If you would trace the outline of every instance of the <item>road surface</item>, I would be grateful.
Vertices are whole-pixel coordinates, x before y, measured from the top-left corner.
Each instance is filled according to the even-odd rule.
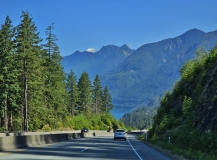
[[[110,160],[114,159],[125,160],[169,160],[171,159],[142,143],[138,140],[132,135],[128,135],[128,140],[113,140],[112,136],[91,137],[87,138],[75,139],[67,141],[30,147],[10,150],[4,152],[0,152],[0,159],[15,160],[42,160],[46,159],[53,160],[53,159],[58,160],[72,159],[79,160],[86,160],[84,159],[93,160]]]

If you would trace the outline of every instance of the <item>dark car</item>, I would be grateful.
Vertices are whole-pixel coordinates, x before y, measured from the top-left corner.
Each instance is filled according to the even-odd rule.
[[[88,131],[88,130],[85,126],[83,129],[82,127],[81,133],[89,132]]]

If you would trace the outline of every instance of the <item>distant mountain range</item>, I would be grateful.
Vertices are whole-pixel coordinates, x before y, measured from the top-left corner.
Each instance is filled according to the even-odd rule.
[[[97,73],[100,77],[102,84],[108,86],[113,98],[113,103],[116,108],[133,108],[141,106],[157,106],[162,96],[167,90],[171,90],[174,84],[180,77],[179,71],[182,65],[187,61],[194,58],[196,55],[196,50],[203,46],[207,50],[213,47],[217,44],[217,31],[210,32],[206,33],[197,29],[192,29],[177,37],[167,39],[157,42],[143,45],[136,50],[132,50],[126,45],[119,47],[112,45],[102,47],[99,51],[94,53],[86,52],[80,52],[78,51],[68,56],[64,57],[62,63],[67,73],[71,68],[78,78],[84,70],[89,74],[92,79],[94,78]]]
[[[100,75],[104,74],[112,69],[123,61],[127,57],[135,51],[135,50],[130,49],[127,45],[124,45],[120,47],[118,47],[114,45],[106,45],[108,46],[103,46],[99,51],[94,53],[85,51],[83,52],[76,51],[75,53],[68,56],[63,57],[62,66],[63,64],[66,73],[67,73],[72,69],[75,73],[75,75],[79,78],[82,73],[82,72],[86,71],[92,80],[96,75],[96,74]]]

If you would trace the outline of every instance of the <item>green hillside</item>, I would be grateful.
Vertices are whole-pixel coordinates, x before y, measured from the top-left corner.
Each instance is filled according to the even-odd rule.
[[[177,153],[182,154],[191,159],[210,159],[216,159],[217,155],[217,107],[217,47],[216,47],[208,52],[198,50],[196,58],[185,63],[180,70],[181,78],[175,85],[171,93],[168,91],[162,99],[156,115],[154,118],[154,124],[152,128],[149,132],[149,140],[160,145],[170,149]],[[170,136],[170,145],[168,142]]]
[[[140,107],[130,112],[125,114],[120,120],[121,121],[125,124],[126,127],[134,129],[146,129],[150,128],[153,124],[153,118],[156,114],[157,108],[151,107]]]

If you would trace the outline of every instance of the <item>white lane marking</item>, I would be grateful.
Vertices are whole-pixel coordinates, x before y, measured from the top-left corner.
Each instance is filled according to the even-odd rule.
[[[93,144],[96,145],[98,143]]]
[[[129,140],[127,139],[128,142],[131,147],[136,154],[140,160],[143,160],[139,155],[131,144]]]
[[[89,148],[84,148],[84,149],[79,152],[82,152],[88,149]]]

